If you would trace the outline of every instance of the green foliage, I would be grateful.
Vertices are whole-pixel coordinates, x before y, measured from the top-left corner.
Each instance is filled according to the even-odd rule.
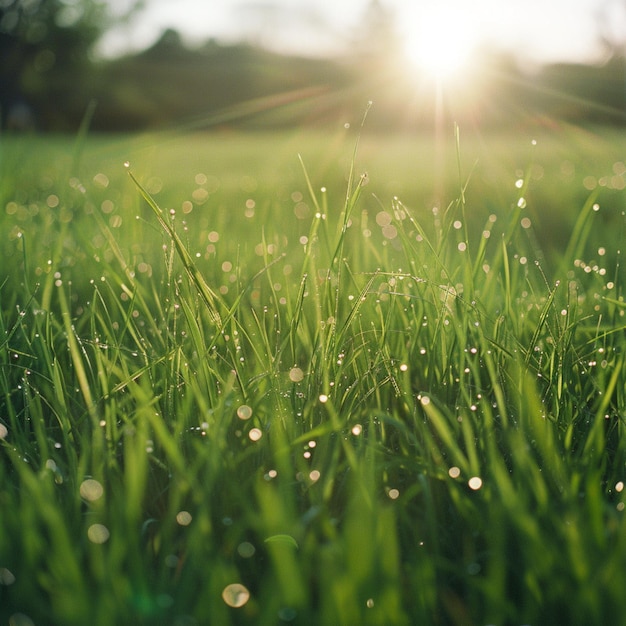
[[[118,59],[101,59],[94,48],[103,32],[137,13],[145,3],[141,0],[119,0],[113,4],[97,0],[4,0],[0,5],[0,127],[14,130],[75,131],[86,108],[97,101],[92,128],[98,131],[139,131],[145,129],[237,129],[332,128],[349,121],[366,100],[377,102],[367,126],[385,131],[430,128],[435,117],[472,126],[505,128],[542,119],[622,125],[626,122],[623,84],[626,60],[617,48],[604,65],[552,64],[531,72],[523,71],[515,58],[494,50],[482,50],[467,75],[446,83],[441,90],[407,60],[387,8],[373,2],[348,53],[337,59],[316,55],[310,58],[274,53],[250,44],[223,44],[214,40],[189,48],[177,32],[167,28],[151,47]]]
[[[0,126],[22,130],[35,125],[47,129],[62,130],[75,129],[74,125],[94,95],[94,65],[90,58],[92,47],[99,38],[115,21],[107,3],[100,0],[4,0],[0,6]],[[115,7],[119,15],[124,7],[129,15],[141,3],[136,0],[124,0]]]
[[[538,118],[622,125],[626,122],[623,82],[626,60],[618,55],[602,66],[569,64],[549,65],[530,75],[520,70],[518,63],[505,55],[488,52],[478,59],[469,77],[446,84],[440,95],[445,103],[443,110],[436,111],[436,88],[412,67],[395,44],[385,36],[383,26],[375,38],[363,31],[363,44],[356,44],[348,58],[304,58],[278,54],[249,45],[223,45],[213,41],[192,49],[185,47],[176,32],[166,31],[152,47],[138,54],[95,65],[89,85],[91,97],[98,100],[95,128],[106,131],[153,129],[245,128],[252,129],[311,127],[333,128],[347,121],[358,122],[353,116],[368,99],[377,103],[368,120],[368,126],[382,131],[431,128],[435,115],[442,115],[451,126],[453,121],[462,121],[464,127],[474,126],[508,128],[512,123],[525,124]]]
[[[358,152],[329,155],[327,140],[279,137],[184,138],[159,147],[90,139],[80,160],[65,141],[46,146],[34,139],[6,144],[2,162],[0,385],[0,617],[17,623],[84,624],[556,624],[622,623],[626,562],[624,503],[626,388],[623,341],[626,324],[620,249],[624,242],[623,180],[626,170],[610,159],[600,166],[612,181],[569,190],[559,173],[565,169],[555,150],[536,153],[527,173],[516,171],[528,155],[499,136],[469,180],[441,186],[454,201],[430,211],[428,166],[404,201],[388,192],[389,181],[407,176],[389,161],[394,145],[363,136]],[[458,153],[453,170],[465,170],[465,153]],[[596,138],[607,157],[612,140]],[[558,222],[560,233],[544,232]],[[131,152],[134,165],[121,166]]]

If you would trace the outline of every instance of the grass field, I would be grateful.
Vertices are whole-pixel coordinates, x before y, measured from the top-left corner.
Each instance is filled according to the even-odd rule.
[[[363,135],[358,144],[355,128],[329,133],[158,135],[139,137],[0,137],[0,623],[13,625],[203,625],[613,625],[626,624],[626,465],[625,284],[621,256],[626,234],[626,134],[619,130],[546,126],[482,135],[463,130],[440,137]]]

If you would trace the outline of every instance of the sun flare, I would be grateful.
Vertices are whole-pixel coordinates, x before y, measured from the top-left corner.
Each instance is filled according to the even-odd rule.
[[[405,27],[405,50],[408,58],[419,70],[439,80],[444,80],[460,74],[469,66],[478,39],[477,34],[470,21],[457,11],[447,10],[445,6],[440,6],[414,16]]]

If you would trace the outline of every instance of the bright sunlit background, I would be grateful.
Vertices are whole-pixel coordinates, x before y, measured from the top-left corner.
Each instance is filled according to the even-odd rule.
[[[531,64],[557,61],[584,62],[599,60],[604,52],[601,39],[623,38],[626,31],[626,3],[621,0],[477,0],[470,2],[459,0],[275,0],[268,1],[230,0],[210,3],[203,0],[146,0],[144,9],[127,25],[108,34],[100,47],[107,57],[150,45],[166,27],[177,29],[191,43],[213,38],[226,42],[249,40],[281,52],[295,52],[318,57],[345,51],[358,36],[366,12],[380,7],[393,13],[397,30],[404,40],[407,53],[418,66],[431,72],[448,74],[462,67],[475,47],[488,45],[513,54]]]
[[[418,69],[436,78],[447,79],[462,72],[469,64],[473,53],[481,42],[480,26],[474,18],[472,12],[464,7],[457,7],[453,12],[447,3],[434,3],[425,9],[414,8],[414,12],[408,11],[403,30],[404,48],[409,59]]]

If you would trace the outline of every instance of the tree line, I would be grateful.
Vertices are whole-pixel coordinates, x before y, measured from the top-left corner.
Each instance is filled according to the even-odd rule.
[[[131,131],[164,128],[275,128],[295,125],[328,126],[357,120],[369,100],[375,101],[367,127],[385,129],[431,126],[436,112],[455,121],[487,125],[510,124],[512,120],[554,118],[582,122],[626,124],[626,58],[617,52],[602,66],[575,64],[548,65],[531,74],[523,71],[512,57],[486,49],[471,75],[446,84],[437,100],[433,81],[417,74],[396,49],[382,52],[380,46],[362,46],[340,58],[305,58],[273,53],[248,44],[224,45],[212,40],[191,49],[175,31],[167,29],[156,43],[144,51],[106,62],[92,57],[91,49],[108,23],[105,5],[97,0],[85,0],[70,5],[62,0],[6,0],[0,4],[0,108],[2,129],[74,132],[87,112],[93,110],[91,126],[96,131]]]

